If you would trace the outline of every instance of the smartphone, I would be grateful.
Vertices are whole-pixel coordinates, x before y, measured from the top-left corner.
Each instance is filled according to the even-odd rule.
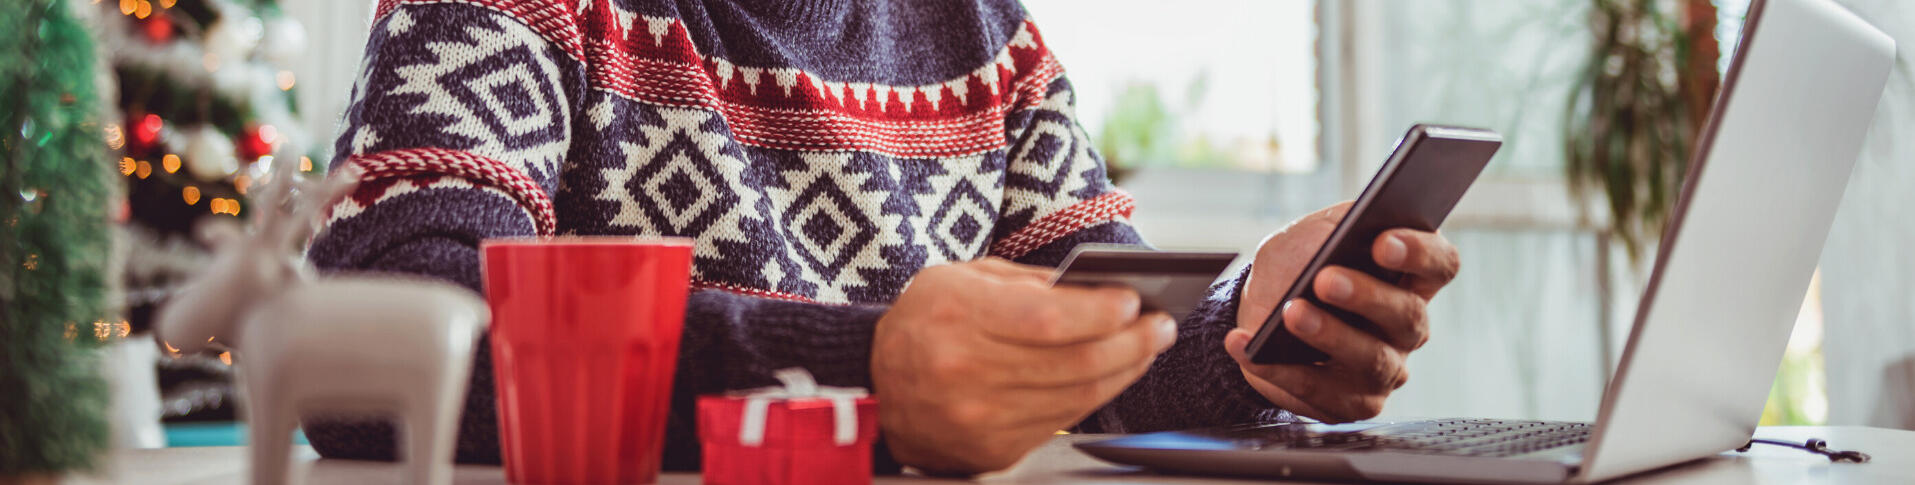
[[[1207,290],[1237,256],[1235,251],[1166,251],[1137,246],[1092,243],[1078,245],[1059,267],[1053,278],[1052,285],[1127,286],[1139,293],[1142,311],[1164,311],[1181,322],[1204,297]]]
[[[1399,281],[1404,275],[1378,267],[1372,256],[1372,245],[1384,231],[1398,227],[1435,232],[1503,143],[1499,133],[1483,129],[1417,124],[1398,140],[1391,154],[1280,301],[1306,300],[1360,330],[1380,335],[1380,329],[1361,316],[1322,303],[1314,292],[1313,282],[1321,269],[1333,265],[1355,269],[1387,282]],[[1245,350],[1254,364],[1311,364],[1330,360],[1327,354],[1306,344],[1288,331],[1280,310],[1272,313]]]

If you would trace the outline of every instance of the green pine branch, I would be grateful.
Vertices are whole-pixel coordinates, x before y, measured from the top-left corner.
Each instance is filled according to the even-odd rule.
[[[95,101],[92,40],[71,14],[68,2],[57,0],[16,0],[0,3],[0,124],[0,191],[0,311],[0,461],[0,477],[92,468],[109,437],[105,416],[108,392],[95,364],[93,322],[103,320],[106,285],[105,257],[110,246],[106,212],[111,195],[108,163]]]

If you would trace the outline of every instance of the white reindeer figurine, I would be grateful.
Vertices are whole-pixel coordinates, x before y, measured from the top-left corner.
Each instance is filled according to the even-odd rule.
[[[233,351],[250,427],[251,479],[254,485],[282,484],[288,479],[292,434],[301,413],[387,413],[403,421],[400,445],[407,469],[406,483],[440,485],[449,484],[454,441],[475,345],[490,318],[485,301],[464,287],[425,279],[367,276],[318,278],[298,252],[315,231],[328,204],[349,192],[358,180],[355,169],[342,170],[326,181],[309,181],[276,166],[268,181],[254,189],[251,232],[246,234],[230,223],[202,224],[197,234],[217,252],[212,263],[161,310],[155,325],[159,338],[184,352],[221,344]]]

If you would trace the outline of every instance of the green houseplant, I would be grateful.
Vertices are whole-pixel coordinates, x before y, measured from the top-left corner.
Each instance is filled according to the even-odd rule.
[[[1719,53],[1714,36],[1716,9],[1709,0],[1597,0],[1592,6],[1589,22],[1594,39],[1590,60],[1578,82],[1566,114],[1566,173],[1570,193],[1588,216],[1593,194],[1601,194],[1607,213],[1607,230],[1623,245],[1632,261],[1639,261],[1645,249],[1658,239],[1680,188],[1698,132],[1706,120],[1718,83],[1716,64]]]

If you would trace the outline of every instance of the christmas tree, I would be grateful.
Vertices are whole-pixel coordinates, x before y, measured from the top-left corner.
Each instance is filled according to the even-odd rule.
[[[96,101],[93,44],[63,0],[10,0],[0,3],[0,124],[0,234],[0,397],[0,478],[42,476],[91,466],[109,436],[104,416],[107,395],[88,347],[120,330],[116,323],[105,321],[107,282],[104,260],[111,243],[107,213],[112,194],[108,154],[102,141]]]
[[[287,67],[304,51],[306,40],[302,26],[284,15],[273,0],[96,0],[98,35],[111,61],[111,85],[118,93],[116,122],[108,125],[106,143],[120,154],[117,167],[126,185],[119,229],[124,256],[121,278],[126,292],[121,307],[134,334],[148,329],[151,315],[209,256],[192,237],[192,229],[205,218],[239,216],[247,205],[246,190],[274,163],[296,163],[302,171],[319,171],[309,150],[315,146],[296,121],[295,76]],[[229,357],[221,355],[186,355],[160,362],[167,418],[227,420],[233,418]]]
[[[105,10],[98,33],[110,56],[122,122],[109,126],[107,143],[122,154],[118,168],[127,183],[125,229],[130,249],[126,268],[128,307],[135,331],[144,329],[146,312],[204,260],[203,253],[187,236],[203,217],[236,217],[245,208],[247,187],[273,163],[299,163],[303,171],[318,170],[307,150],[313,145],[296,122],[295,77],[286,67],[304,50],[305,34],[298,22],[284,16],[271,0],[121,0],[96,3]]]

